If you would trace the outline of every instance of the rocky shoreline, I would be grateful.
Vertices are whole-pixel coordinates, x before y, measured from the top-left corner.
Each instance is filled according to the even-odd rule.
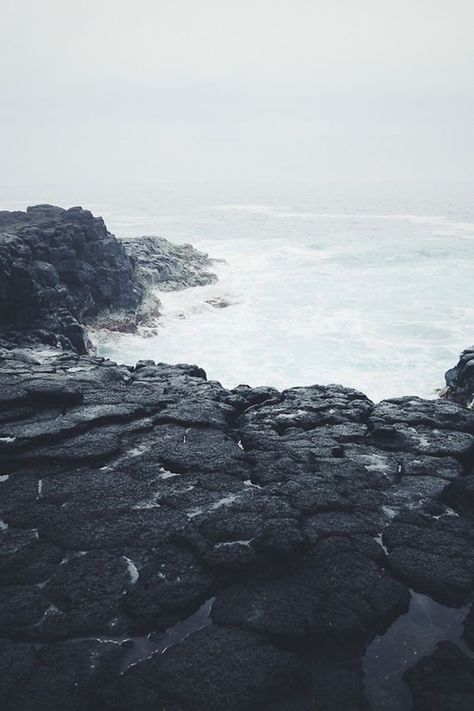
[[[34,332],[43,302],[22,321],[12,319],[2,332],[0,366],[0,705],[7,711],[400,711],[469,711],[474,702],[474,412],[454,402],[406,397],[372,403],[363,393],[338,385],[297,387],[281,392],[267,387],[225,389],[194,365],[165,365],[147,361],[125,367],[70,347],[50,354],[30,348],[42,340]],[[107,299],[90,288],[89,315],[119,307],[134,314],[143,299],[134,261],[114,240],[109,272],[129,280]],[[28,265],[20,283],[11,266],[24,242],[45,231],[18,217],[24,228],[0,244],[0,269],[11,276],[1,298],[21,298],[20,284],[44,284],[46,268]],[[78,326],[83,329],[79,293],[88,294],[83,278],[77,288],[71,279],[70,295],[48,293],[52,303],[65,303]],[[105,252],[110,239],[104,225],[81,212],[81,228],[100,233]],[[55,315],[49,332],[69,339],[60,316]],[[76,214],[60,215],[60,223],[77,224]],[[13,220],[0,212],[2,228]]]
[[[93,350],[86,329],[94,327],[131,332],[141,325],[156,325],[160,304],[152,289],[173,290],[216,282],[217,278],[210,270],[213,262],[208,256],[188,245],[175,245],[160,237],[141,237],[119,240],[108,231],[102,219],[79,207],[66,209],[50,205],[36,205],[23,212],[0,211],[0,348],[46,345],[85,354]]]

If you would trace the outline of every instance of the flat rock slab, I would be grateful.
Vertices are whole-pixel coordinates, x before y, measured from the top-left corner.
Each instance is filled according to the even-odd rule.
[[[0,697],[2,709],[104,711],[249,711],[353,711],[369,708],[364,693],[362,658],[368,643],[407,610],[410,587],[449,605],[469,605],[474,593],[474,515],[471,468],[474,413],[452,403],[400,398],[375,405],[360,392],[337,385],[294,388],[281,393],[272,388],[222,388],[196,366],[139,362],[136,367],[118,366],[104,359],[67,353],[37,356],[33,351],[3,351],[0,358]],[[414,668],[410,682],[416,702],[441,684],[446,704],[452,697],[451,679]],[[465,640],[473,639],[470,617],[465,624]]]

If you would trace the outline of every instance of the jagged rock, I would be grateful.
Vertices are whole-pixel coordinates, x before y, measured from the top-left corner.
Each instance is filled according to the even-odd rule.
[[[208,270],[212,267],[213,261],[208,255],[196,249],[191,244],[174,244],[161,237],[150,236],[122,239],[127,252],[136,262],[138,275],[144,286],[156,286],[163,291],[171,291],[214,283],[218,280],[216,275]]]
[[[441,396],[456,403],[472,407],[474,394],[474,347],[470,347],[462,352],[456,365],[445,373],[446,387]]]
[[[79,207],[66,209],[49,205],[38,205],[28,208],[26,212],[0,211],[0,347],[33,346],[40,343],[86,354],[92,347],[85,326],[92,325],[122,331],[134,331],[139,324],[157,318],[159,303],[149,287],[158,285],[166,291],[216,282],[217,277],[207,269],[212,263],[209,258],[189,245],[175,245],[162,238],[150,237],[119,241],[107,229],[102,219]]]
[[[47,205],[29,207],[25,213],[0,212],[0,301],[2,305],[0,325],[0,343],[39,341],[71,347],[79,353],[86,353],[89,345],[83,323],[103,311],[118,309],[124,309],[134,314],[143,296],[143,291],[135,276],[133,263],[127,255],[123,246],[107,230],[101,218],[95,218],[89,211],[78,208],[65,209]]]

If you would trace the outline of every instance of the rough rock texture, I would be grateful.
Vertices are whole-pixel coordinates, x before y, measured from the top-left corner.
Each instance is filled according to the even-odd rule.
[[[408,608],[411,588],[448,605],[468,605],[474,594],[474,511],[472,485],[474,413],[450,402],[401,397],[375,405],[358,391],[336,385],[293,388],[281,393],[272,388],[223,388],[194,365],[171,366],[144,361],[134,367],[118,366],[103,359],[66,353],[49,357],[15,349],[1,353],[0,372],[0,705],[6,711],[64,709],[87,711],[360,711],[367,708],[361,662],[368,644]],[[443,647],[407,673],[416,709],[473,709],[471,660],[456,648]],[[471,624],[467,619],[464,637],[469,640]]]
[[[138,277],[147,286],[158,286],[161,291],[173,291],[191,287],[215,283],[217,279],[216,275],[208,270],[212,266],[213,262],[208,255],[195,249],[191,244],[174,244],[163,238],[154,236],[145,236],[137,238],[121,239],[127,252],[136,262]]]
[[[450,400],[467,406],[472,407],[474,399],[474,346],[463,351],[460,356],[458,363],[445,373],[446,388],[443,392],[442,396]]]
[[[7,345],[37,340],[52,345],[60,344],[82,353],[87,351],[87,337],[82,324],[103,311],[122,309],[130,313],[132,319],[142,298],[143,290],[135,275],[134,264],[119,241],[108,232],[102,219],[94,217],[89,211],[76,207],[67,210],[49,205],[31,206],[26,212],[0,212],[0,344]]]
[[[451,642],[441,642],[431,656],[424,658],[405,674],[412,694],[413,700],[413,711],[454,711],[474,709],[474,659],[468,656]]]
[[[44,344],[62,347],[84,355],[91,350],[85,326],[93,324],[117,330],[133,331],[141,323],[147,323],[158,315],[159,303],[148,288],[153,285],[168,290],[212,282],[217,278],[207,271],[210,259],[188,245],[176,246],[163,239],[149,237],[126,241],[127,248],[108,231],[102,219],[79,207],[65,209],[48,205],[29,207],[26,212],[0,212],[0,347],[12,348],[18,345]]]

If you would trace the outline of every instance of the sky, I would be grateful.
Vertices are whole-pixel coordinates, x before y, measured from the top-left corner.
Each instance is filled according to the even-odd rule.
[[[474,0],[157,0],[0,0],[0,185],[184,181],[474,181]]]

